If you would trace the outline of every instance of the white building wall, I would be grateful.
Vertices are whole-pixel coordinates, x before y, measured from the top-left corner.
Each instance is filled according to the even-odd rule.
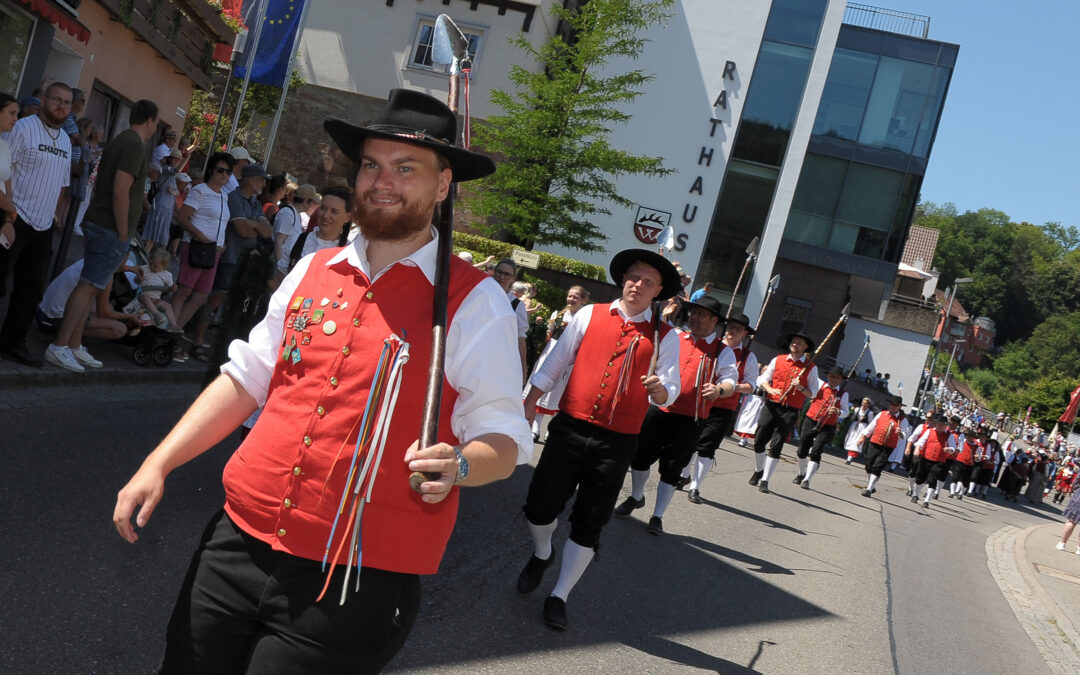
[[[507,75],[511,65],[524,63],[522,51],[508,44],[507,37],[521,33],[525,16],[521,11],[509,10],[500,17],[498,7],[479,3],[473,11],[468,2],[453,2],[448,5],[433,1],[397,0],[391,7],[383,0],[321,0],[311,3],[301,39],[299,67],[307,83],[383,99],[391,89],[401,87],[423,91],[441,99],[446,97],[449,77],[408,66],[419,17],[432,19],[445,12],[460,26],[481,28],[486,32],[475,62],[471,100],[473,117],[485,118],[497,112],[488,102],[491,89],[512,89]],[[526,38],[537,47],[548,40],[555,25],[545,10],[554,0],[519,0],[522,4],[538,5]]]
[[[611,216],[597,218],[595,222],[609,236],[602,252],[588,253],[557,247],[539,247],[544,250],[606,267],[613,253],[626,248],[657,248],[657,244],[643,243],[634,233],[639,210],[659,212],[673,227],[678,242],[670,255],[693,277],[702,252],[755,63],[771,2],[748,3],[737,0],[677,0],[668,24],[651,29],[647,46],[637,60],[616,60],[607,65],[612,73],[641,67],[655,78],[644,86],[644,93],[626,110],[633,116],[627,125],[614,128],[609,140],[614,146],[636,154],[664,157],[665,166],[676,171],[665,178],[623,177],[616,181],[618,191],[638,203],[632,208],[613,207]],[[728,108],[714,105],[723,92]],[[725,64],[734,64],[725,78]]]
[[[868,369],[875,373],[890,374],[891,392],[901,396],[905,406],[913,406],[917,394],[918,386],[932,337],[907,330],[852,317],[848,323],[837,356],[837,361],[849,368],[855,363],[869,334],[870,344],[856,371],[861,373]]]

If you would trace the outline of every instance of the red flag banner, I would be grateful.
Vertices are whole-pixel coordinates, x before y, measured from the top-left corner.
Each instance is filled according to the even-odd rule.
[[[1080,407],[1080,385],[1071,393],[1070,401],[1066,410],[1059,419],[1059,421],[1067,424],[1073,424],[1077,416],[1078,410]]]

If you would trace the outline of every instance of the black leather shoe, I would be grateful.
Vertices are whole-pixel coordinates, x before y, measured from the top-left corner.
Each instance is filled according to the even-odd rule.
[[[535,555],[531,556],[528,562],[519,575],[516,587],[518,592],[524,594],[530,593],[538,587],[547,568],[551,565],[555,558],[555,548],[553,545],[551,554],[547,560],[538,559]]]
[[[749,485],[753,486],[757,486],[760,480],[763,475],[763,471],[755,471],[752,475],[748,482]]]
[[[800,485],[805,477],[805,474],[799,474],[792,480],[793,484]]]
[[[767,480],[762,480],[758,485],[759,492],[764,493],[769,493],[769,484]]]
[[[24,344],[16,347],[8,347],[0,348],[0,353],[3,357],[30,367],[38,368],[42,368],[44,364],[43,359],[34,355],[28,351]]]
[[[861,496],[866,497],[870,497],[872,496],[872,492],[868,489],[864,489],[861,493]]]
[[[566,602],[555,596],[550,596],[544,601],[543,614],[544,622],[549,627],[556,630],[562,631],[566,629],[568,625],[566,611]]]
[[[809,490],[811,486],[810,485],[810,481],[808,480],[804,480],[801,484],[801,488],[807,490]]]
[[[691,479],[690,477],[683,477],[681,476],[675,485],[676,490],[681,490],[690,483]]]
[[[621,518],[629,516],[636,508],[642,508],[645,504],[645,499],[635,500],[632,496],[627,498],[619,505],[614,510],[614,515]]]
[[[647,533],[658,536],[664,533],[662,524],[662,520],[660,517],[652,516],[649,520],[647,527]]]
[[[699,490],[695,489],[691,489],[688,493],[688,501],[695,504],[702,504],[703,502],[700,496]]]

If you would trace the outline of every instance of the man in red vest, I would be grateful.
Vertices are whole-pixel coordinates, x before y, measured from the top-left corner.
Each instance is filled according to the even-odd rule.
[[[594,304],[577,311],[543,365],[532,375],[524,403],[526,419],[533,420],[537,400],[571,368],[558,413],[550,420],[547,442],[532,477],[524,510],[535,551],[517,579],[517,591],[528,594],[536,589],[555,556],[552,540],[558,516],[576,489],[577,494],[570,517],[571,532],[564,549],[558,581],[544,604],[544,622],[559,631],[567,628],[566,598],[593,558],[602,528],[610,519],[630,462],[637,450],[639,433],[649,405],[661,406],[675,401],[680,394],[679,337],[671,326],[661,321],[651,303],[671,298],[682,288],[679,273],[666,258],[645,249],[629,249],[616,254],[609,267],[610,276],[622,286],[621,298],[607,305]]]
[[[867,426],[863,436],[859,440],[860,446],[868,437],[870,442],[865,457],[866,462],[867,486],[862,492],[862,496],[871,497],[876,490],[876,484],[880,479],[881,472],[887,464],[890,455],[897,446],[910,432],[910,427],[902,410],[902,398],[890,394],[887,398],[887,408],[878,413]]]
[[[916,442],[913,453],[918,459],[915,492],[912,496],[912,503],[919,503],[919,490],[926,486],[923,508],[928,508],[938,481],[943,479],[947,471],[947,462],[956,452],[956,438],[948,429],[949,420],[943,413],[935,412],[927,416],[927,422],[930,426]]]
[[[850,407],[847,393],[842,390],[844,379],[843,369],[835,365],[827,375],[827,382],[822,386],[819,382],[819,388],[811,403],[800,429],[800,440],[797,455],[799,466],[798,473],[793,482],[805,489],[809,489],[812,478],[820,466],[823,448],[831,442],[835,434],[839,420],[847,415]]]
[[[712,404],[723,397],[731,397],[735,389],[737,370],[734,353],[714,334],[722,318],[722,304],[706,294],[696,302],[683,303],[689,310],[688,331],[678,331],[679,351],[680,394],[673,404],[662,408],[650,406],[638,439],[638,450],[630,464],[632,488],[630,495],[613,513],[620,518],[645,505],[644,492],[652,464],[659,462],[660,476],[653,513],[649,520],[647,530],[652,535],[663,535],[662,518],[677,488],[683,467],[687,466]]]
[[[352,244],[307,255],[286,276],[272,297],[264,320],[229,348],[229,363],[120,492],[112,519],[121,536],[132,543],[138,538],[129,518],[140,504],[136,525],[144,528],[163,494],[165,478],[173,470],[222,441],[261,405],[261,417],[224,469],[225,508],[212,519],[195,554],[168,627],[162,672],[378,672],[404,644],[420,605],[419,574],[435,574],[455,522],[460,485],[480,485],[507,477],[533,447],[515,381],[505,375],[519,370],[514,315],[495,281],[454,256],[449,271],[445,372],[439,432],[435,445],[417,448],[431,345],[431,321],[438,240],[431,224],[435,205],[447,195],[452,182],[480,178],[495,170],[490,158],[453,147],[457,118],[446,105],[423,93],[393,89],[381,114],[366,128],[331,119],[323,125],[345,155],[359,163],[354,219],[361,231]],[[410,471],[428,474],[416,492],[410,486]],[[332,583],[335,597],[318,600]]]
[[[734,395],[719,398],[714,401],[698,439],[696,449],[696,458],[683,471],[683,476],[689,476],[687,499],[692,503],[701,504],[700,489],[715,460],[715,453],[725,434],[732,428],[734,416],[742,395],[749,395],[753,393],[759,368],[756,356],[743,344],[743,340],[754,332],[748,317],[743,313],[728,318],[724,331],[723,342],[734,354],[737,367],[737,384]]]
[[[986,437],[981,428],[978,436],[972,426],[965,426],[961,435],[959,444],[959,451],[950,463],[949,469],[952,480],[949,491],[949,498],[962,499],[966,490],[969,486],[976,462],[976,457],[981,457],[983,450],[982,443],[985,443]]]
[[[775,357],[757,380],[767,397],[761,412],[754,440],[755,470],[748,483],[758,487],[760,492],[769,493],[769,481],[778,464],[784,442],[794,426],[797,417],[807,397],[815,397],[820,382],[816,366],[810,363],[807,353],[813,350],[815,342],[801,331],[788,335],[789,353]]]

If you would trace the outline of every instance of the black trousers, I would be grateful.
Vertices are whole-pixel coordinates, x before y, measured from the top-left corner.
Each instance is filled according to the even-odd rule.
[[[48,284],[49,265],[52,254],[52,230],[40,231],[34,229],[19,217],[14,220],[15,240],[10,249],[0,248],[0,295],[5,294],[3,286],[9,272],[13,270],[13,280],[7,312],[0,328],[0,346],[11,349],[23,346],[31,323]]]
[[[660,480],[671,485],[677,485],[681,477],[681,473],[693,454],[700,430],[705,423],[703,419],[695,421],[693,417],[664,412],[655,406],[650,406],[638,438],[638,449],[631,462],[631,468],[640,471],[648,470],[653,464],[659,462]]]
[[[969,466],[955,460],[951,461],[951,477],[953,481],[961,483],[966,489],[969,485],[975,468],[974,465]]]
[[[818,423],[807,416],[803,419],[799,434],[800,438],[797,457],[804,458],[808,456],[812,461],[820,463],[824,446],[831,443],[837,429],[835,425],[828,425],[818,428]]]
[[[799,408],[785,406],[767,399],[762,408],[755,434],[754,447],[755,453],[768,452],[769,456],[778,459],[781,455],[782,448],[786,438],[794,427],[796,419],[800,411]]]
[[[713,406],[703,424],[697,440],[696,451],[699,457],[714,459],[716,450],[727,433],[732,427],[736,409],[728,409]]]
[[[548,424],[548,437],[532,478],[523,511],[530,523],[545,526],[556,519],[576,490],[577,494],[570,516],[571,530],[569,538],[582,547],[597,549],[602,528],[610,519],[629,466],[637,450],[637,435],[617,433],[569,416],[560,412]]]
[[[916,483],[919,485],[929,482],[931,489],[935,489],[939,481],[941,481],[947,476],[948,466],[946,462],[938,462],[930,461],[925,458],[920,456],[916,476]]]
[[[322,602],[315,601],[326,579],[319,563],[272,550],[270,546],[242,532],[222,510],[210,521],[192,561],[167,628],[165,657],[159,672],[165,674],[218,674],[283,675],[297,673],[378,673],[402,647],[414,623],[420,603],[419,577],[362,567],[359,592],[354,591],[354,576],[344,606],[338,604],[344,568],[339,567]]]
[[[880,476],[883,470],[888,463],[888,459],[894,449],[887,446],[870,442],[865,454],[866,468],[866,472],[873,475]]]

